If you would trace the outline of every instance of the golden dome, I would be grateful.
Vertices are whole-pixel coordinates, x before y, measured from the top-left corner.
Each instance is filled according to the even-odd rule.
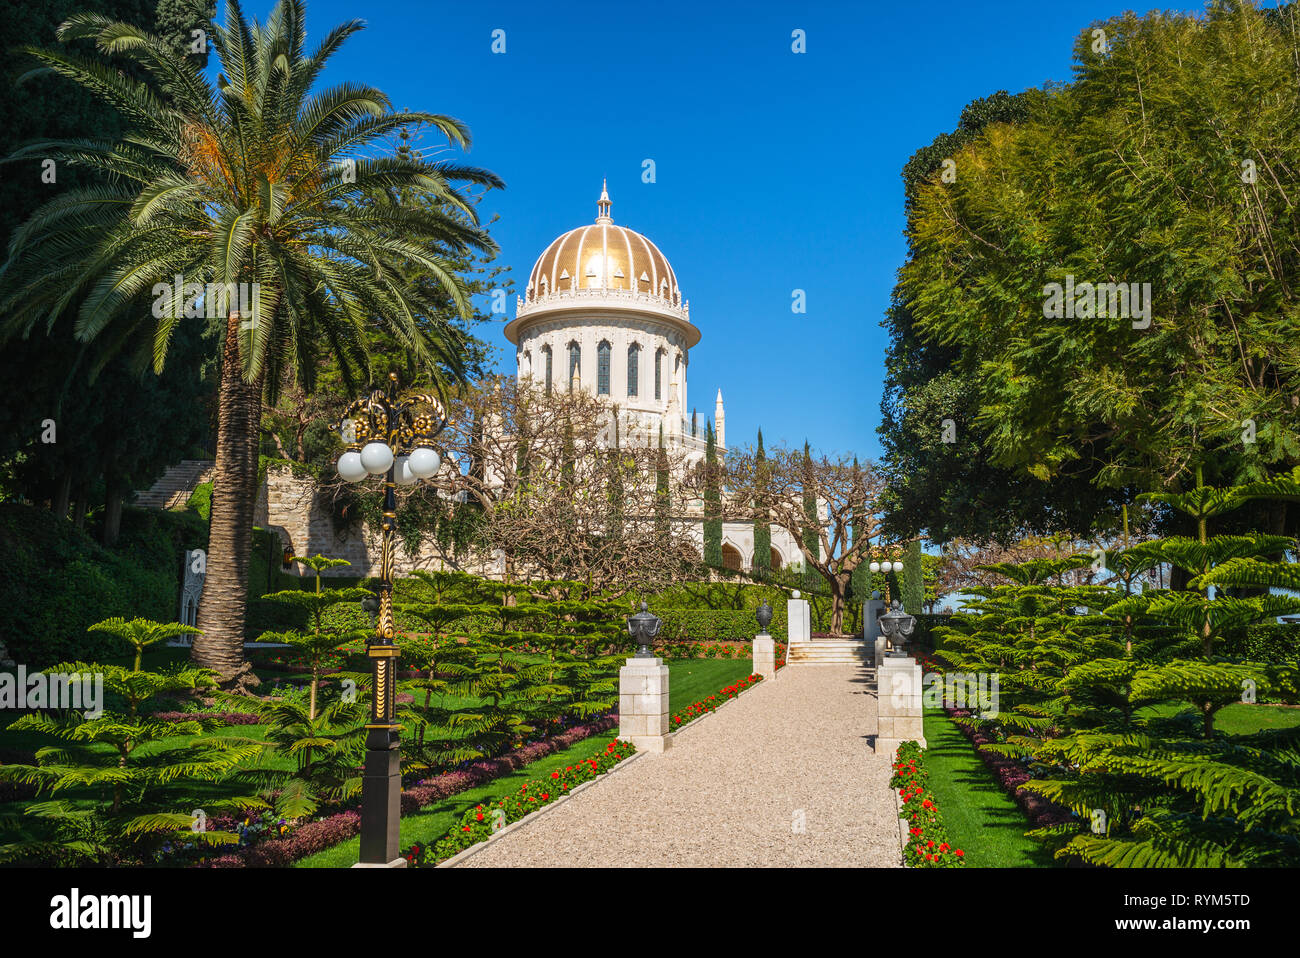
[[[568,231],[553,241],[537,260],[530,274],[523,300],[528,305],[555,294],[563,295],[578,290],[618,290],[648,296],[672,307],[682,308],[681,296],[674,271],[661,251],[648,238],[633,230],[613,224],[607,191],[603,187],[598,206],[599,213],[594,224]]]

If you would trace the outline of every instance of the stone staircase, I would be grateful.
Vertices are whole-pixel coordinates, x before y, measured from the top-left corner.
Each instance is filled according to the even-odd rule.
[[[862,639],[841,639],[815,638],[809,641],[791,643],[787,649],[786,660],[788,665],[842,665],[847,664],[871,666],[873,653]]]
[[[140,508],[163,509],[173,509],[183,507],[197,486],[205,481],[210,477],[213,466],[212,460],[184,460],[170,467],[166,471],[149,489],[138,494],[133,504]]]

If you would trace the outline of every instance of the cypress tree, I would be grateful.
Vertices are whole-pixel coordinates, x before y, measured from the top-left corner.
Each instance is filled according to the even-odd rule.
[[[809,444],[806,440],[804,449],[803,470],[804,499],[803,503],[807,524],[804,528],[803,539],[805,546],[814,559],[819,559],[819,535],[820,523],[817,511],[817,503],[814,489],[813,470]],[[806,591],[813,592],[821,586],[823,580],[818,572],[814,569],[807,567],[804,575]]]
[[[904,609],[908,614],[914,615],[921,614],[924,610],[924,590],[922,548],[920,540],[916,539],[909,543],[903,559],[904,568],[902,573],[901,598]]]
[[[661,422],[659,429],[658,450],[656,465],[655,521],[655,532],[660,539],[668,537],[670,529],[669,507],[670,501],[670,492],[667,455],[664,440],[663,427]]]
[[[216,0],[158,0],[155,13],[155,29],[174,49],[192,59],[199,70],[206,68],[214,35],[212,21],[216,14]],[[203,31],[199,37],[195,36],[194,31]]]
[[[711,423],[706,423],[705,483],[704,500],[704,561],[706,566],[720,569],[723,565],[722,552],[722,531],[720,485],[716,456],[716,442]]]
[[[858,543],[861,537],[866,536],[867,524],[865,510],[865,497],[861,489],[861,468],[858,460],[855,456],[853,470],[856,500],[853,505],[852,524],[852,544]],[[853,571],[850,584],[853,596],[861,603],[867,602],[873,589],[873,577],[869,569],[870,556],[864,556],[863,560]]]
[[[613,422],[613,443],[607,453],[609,473],[608,480],[608,497],[610,508],[610,526],[615,540],[621,538],[623,525],[624,496],[618,416],[616,411]]]
[[[771,574],[771,532],[763,495],[766,490],[766,459],[761,429],[758,432],[757,450],[755,456],[755,467],[760,495],[753,504],[755,513],[753,532],[754,545],[752,567],[755,577],[762,579]]]

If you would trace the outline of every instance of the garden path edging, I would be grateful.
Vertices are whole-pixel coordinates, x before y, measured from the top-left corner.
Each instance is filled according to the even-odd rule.
[[[616,773],[623,768],[640,758],[655,753],[638,751],[606,772],[580,785],[556,800],[493,833],[489,838],[473,845],[454,856],[434,866],[436,868],[453,867],[460,862],[484,850],[495,841],[503,837],[521,826],[537,821],[575,795]]]

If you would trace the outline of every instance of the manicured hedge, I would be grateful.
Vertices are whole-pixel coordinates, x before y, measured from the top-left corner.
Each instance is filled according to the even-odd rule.
[[[206,544],[206,525],[191,515],[124,508],[118,544],[111,550],[103,548],[91,535],[45,509],[18,503],[0,503],[0,633],[14,660],[36,669],[61,661],[100,659],[124,654],[120,641],[105,633],[86,633],[87,626],[112,616],[141,616],[163,621],[176,619],[183,551]]]
[[[659,640],[670,643],[692,641],[697,642],[750,641],[759,630],[753,609],[736,610],[684,609],[664,608],[653,610],[663,621]],[[775,608],[769,631],[780,643],[787,641],[787,614],[783,603],[780,609]]]
[[[1300,624],[1277,624],[1271,623],[1250,626],[1225,641],[1222,651],[1228,656],[1248,658],[1252,660],[1276,663],[1295,662],[1300,656]]]

